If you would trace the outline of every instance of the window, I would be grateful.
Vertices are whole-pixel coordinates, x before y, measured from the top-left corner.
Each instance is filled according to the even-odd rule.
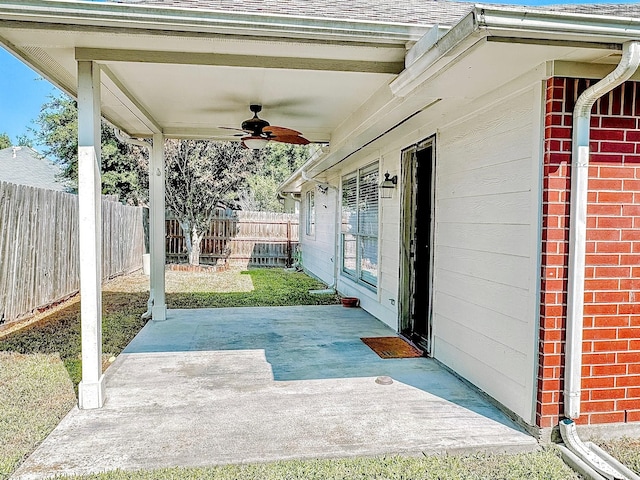
[[[306,235],[314,235],[315,231],[315,208],[314,191],[310,191],[306,193]]]
[[[357,281],[371,288],[377,287],[378,273],[378,205],[379,199],[378,184],[379,176],[377,162],[343,177],[342,184],[342,272]]]

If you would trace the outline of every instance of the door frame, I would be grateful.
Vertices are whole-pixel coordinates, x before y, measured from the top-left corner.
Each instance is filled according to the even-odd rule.
[[[411,339],[413,335],[413,312],[414,306],[413,295],[415,288],[415,281],[414,268],[415,258],[413,254],[417,204],[415,200],[418,186],[416,182],[417,170],[417,153],[431,147],[431,183],[430,187],[431,203],[431,223],[429,245],[428,307],[427,330],[424,339],[427,345],[419,345],[426,348],[426,354],[431,354],[433,343],[432,311],[433,307],[434,250],[433,246],[435,235],[435,207],[436,151],[435,134],[401,151],[401,201],[400,238],[400,260],[399,303],[399,332]]]

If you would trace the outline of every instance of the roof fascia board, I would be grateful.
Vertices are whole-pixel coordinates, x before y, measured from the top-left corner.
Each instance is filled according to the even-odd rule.
[[[563,39],[521,38],[523,37],[501,36],[487,36],[487,42],[516,44],[527,45],[538,45],[551,46],[566,47],[585,48],[604,49],[622,52],[622,45],[619,43],[604,42],[582,41]]]
[[[0,3],[0,18],[17,22],[29,22],[102,27],[117,27],[127,31],[138,30],[158,30],[231,34],[274,37],[311,38],[320,41],[353,41],[402,43],[419,40],[431,26],[384,22],[318,18],[299,16],[281,16],[277,15],[165,7],[161,8],[128,4],[119,4],[104,2],[49,0],[26,0],[18,2],[14,1]]]
[[[403,70],[403,62],[365,61],[330,59],[264,56],[252,55],[218,54],[194,52],[127,50],[85,48],[76,48],[76,60],[82,60],[104,62],[128,62],[185,65],[225,66],[267,68],[312,70],[389,74],[397,74]]]
[[[577,78],[600,79],[604,78],[607,75],[615,68],[616,65],[583,63],[562,61],[555,61],[552,65],[552,76]],[[634,73],[629,79],[636,81],[640,80],[640,70]]]

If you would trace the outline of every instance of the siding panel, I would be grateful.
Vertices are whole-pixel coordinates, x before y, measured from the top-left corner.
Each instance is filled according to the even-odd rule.
[[[529,225],[512,225],[445,222],[438,222],[438,238],[447,239],[448,248],[463,248],[485,252],[499,253],[507,255],[528,256],[535,240],[531,238]]]
[[[504,254],[448,247],[443,246],[436,249],[438,253],[437,263],[440,269],[511,286],[523,289],[527,289],[531,281],[532,276],[528,269],[529,258]]]
[[[314,235],[308,236],[304,230],[304,223],[300,233],[300,244],[302,249],[303,265],[306,271],[329,285],[334,282],[334,259],[335,219],[337,193],[335,189],[331,187],[325,195],[316,190],[315,198],[316,218],[315,231]],[[300,221],[304,222],[304,215],[306,207],[302,201]],[[305,198],[304,191],[301,198]]]
[[[532,159],[535,117],[534,103],[536,96],[532,89],[483,111],[441,131],[437,141],[435,272],[434,287],[434,356],[528,421],[531,416],[534,394],[535,331],[536,277],[530,269],[537,254],[537,241],[531,237],[536,191],[540,179],[533,177]]]

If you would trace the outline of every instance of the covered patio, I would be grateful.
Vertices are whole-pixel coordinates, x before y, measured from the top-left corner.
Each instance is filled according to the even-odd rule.
[[[328,458],[398,454],[412,455],[482,451],[523,451],[537,448],[537,440],[525,433],[482,395],[429,358],[380,359],[359,337],[395,335],[388,327],[361,309],[329,306],[168,310],[166,322],[150,321],[105,374],[109,395],[102,409],[74,409],[16,473],[14,479],[46,478],[62,474],[82,474],[115,469],[135,470],[178,466],[195,466],[312,458]],[[387,385],[375,382],[379,376],[390,376],[394,383]]]
[[[219,11],[213,3],[168,2],[121,0],[112,2],[37,0],[26,3],[15,0],[0,4],[0,44],[78,101],[78,167],[80,271],[82,322],[82,381],[79,386],[79,406],[83,409],[101,408],[108,396],[101,370],[101,163],[101,117],[134,139],[148,139],[149,152],[150,253],[151,257],[150,310],[155,321],[166,318],[165,278],[165,184],[164,143],[166,138],[238,140],[235,130],[250,116],[249,105],[261,105],[261,117],[274,124],[301,132],[309,141],[323,145],[331,144],[331,158],[334,163],[366,148],[371,142],[415,111],[417,106],[394,96],[387,85],[429,44],[441,37],[445,30],[434,26],[439,23],[450,24],[471,9],[471,5],[452,3],[445,8],[413,7],[383,19],[374,16],[366,3],[356,10],[351,7],[347,18],[332,18],[332,10],[308,16],[290,15],[281,3],[266,12],[249,4]],[[430,94],[419,102],[421,106],[433,102]],[[419,46],[407,57],[409,48],[418,42]]]

